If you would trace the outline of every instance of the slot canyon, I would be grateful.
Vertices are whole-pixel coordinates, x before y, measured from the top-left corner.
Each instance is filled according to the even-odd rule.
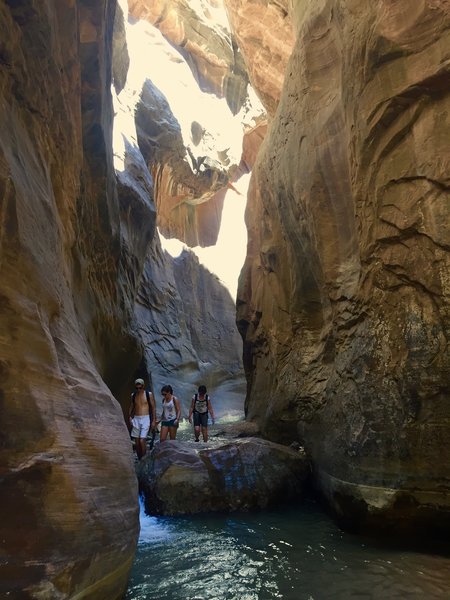
[[[450,2],[446,0],[135,0],[0,0],[0,597],[12,599],[120,600],[125,595],[139,535],[138,484],[126,419],[134,378],[143,376],[159,399],[159,387],[169,381],[182,399],[186,419],[190,393],[201,382],[229,398],[227,418],[244,418],[266,445],[300,446],[309,460],[312,487],[338,524],[347,530],[445,538],[450,534],[450,361]],[[237,263],[234,289],[202,261],[203,252],[218,246],[228,210],[235,233],[221,252],[225,264],[243,246],[242,265]],[[177,257],[167,250],[172,240],[184,248]]]

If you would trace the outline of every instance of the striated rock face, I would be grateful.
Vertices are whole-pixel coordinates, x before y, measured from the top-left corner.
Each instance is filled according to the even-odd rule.
[[[274,114],[278,105],[283,85],[286,65],[294,45],[295,38],[291,20],[288,12],[289,6],[289,0],[225,0],[228,15],[238,45],[242,53],[247,66],[250,80],[270,116]]]
[[[156,218],[161,232],[186,240],[191,244],[213,245],[217,239],[228,176],[226,167],[201,151],[206,145],[219,156],[219,145],[214,147],[212,134],[195,121],[189,124],[190,135],[202,154],[197,159],[183,138],[182,126],[173,113],[167,98],[147,76],[135,68],[137,39],[169,69],[173,61],[180,68],[183,61],[177,53],[167,47],[159,32],[145,23],[125,23],[126,45],[121,38],[122,27],[115,13],[119,67],[123,62],[123,49],[128,47],[131,58],[130,68],[125,86],[113,100],[116,116],[114,133],[115,165],[118,173],[122,245],[122,254],[128,257],[128,270],[123,274],[131,291],[139,287],[135,298],[133,333],[142,343],[143,353],[139,360],[134,362],[135,375],[145,376],[158,398],[161,384],[170,383],[185,405],[201,382],[216,390],[219,385],[223,393],[223,402],[232,397],[232,408],[223,412],[232,416],[238,403],[242,414],[244,380],[242,364],[242,341],[235,326],[235,305],[229,293],[216,277],[200,266],[194,255],[186,252],[176,260],[162,250],[159,235],[154,236]],[[122,371],[116,369],[109,379],[126,412],[128,408],[132,378],[125,380]],[[167,82],[156,73],[155,80],[163,87]],[[224,163],[231,161],[225,150],[221,155]],[[157,205],[157,215],[149,198],[154,197]],[[122,72],[113,61],[113,72]],[[197,87],[189,71],[189,83]],[[238,121],[237,131],[242,134],[242,124]],[[203,144],[202,137],[208,138],[208,144]],[[226,113],[230,119],[230,110],[225,107]],[[142,91],[138,81],[144,81]],[[178,84],[184,89],[185,80]]]
[[[245,510],[266,508],[301,497],[309,471],[309,466],[304,454],[281,445],[255,438],[247,438],[217,447],[198,451],[193,445],[177,441],[168,441],[157,445],[152,453],[141,462],[138,469],[138,477],[145,500],[146,511],[150,514],[177,515],[205,512]]]
[[[238,291],[238,323],[244,339],[244,359],[249,385],[247,413],[272,440],[301,438],[314,460],[319,485],[340,517],[363,523],[384,522],[404,529],[420,523],[448,527],[450,510],[449,385],[450,356],[448,351],[450,295],[449,163],[450,103],[449,41],[450,13],[448,2],[435,0],[366,3],[358,0],[323,0],[313,3],[294,3],[293,18],[298,38],[287,69],[282,99],[254,171],[246,220],[249,231],[248,255]]]
[[[248,76],[243,59],[231,35],[222,0],[204,0],[198,3],[193,3],[187,0],[128,0],[130,15],[136,19],[145,19],[160,30],[164,36],[182,55],[188,63],[199,85],[202,90],[225,98],[233,114],[239,112],[247,97]]]
[[[243,379],[242,358],[242,341],[235,325],[235,305],[228,291],[215,276],[199,264],[197,257],[191,252],[185,251],[175,260],[160,248],[159,243],[156,239],[152,245],[142,278],[136,305],[136,315],[141,339],[145,348],[144,360],[146,370],[152,374],[155,395],[159,399],[159,388],[169,382],[182,402],[183,415],[187,416],[192,395],[201,382],[213,390],[219,385],[231,379]]]
[[[151,82],[147,80],[141,95],[141,99],[136,112],[136,123],[139,147],[147,164],[152,171],[153,178],[157,191],[156,195],[158,215],[158,225],[165,236],[181,239],[190,246],[203,245],[213,245],[218,235],[223,202],[229,180],[228,171],[219,161],[207,156],[196,159],[192,154],[189,162],[179,123],[173,115],[167,100]]]
[[[221,3],[205,0],[190,7],[187,0],[166,2],[130,1],[128,14],[125,0],[120,0],[125,13],[126,48],[130,57],[130,68],[124,89],[120,88],[122,65],[126,59],[120,26],[116,23],[118,65],[114,72],[120,80],[116,88],[119,92],[116,107],[125,105],[136,114],[135,132],[130,135],[136,139],[153,179],[158,228],[166,238],[176,238],[191,246],[210,246],[216,243],[221,221],[224,197],[227,191],[238,178],[248,170],[248,163],[242,159],[242,138],[245,132],[250,132],[261,124],[265,111],[242,72],[243,62],[233,45],[225,12]],[[249,148],[254,149],[260,139],[253,134]],[[151,61],[144,61],[142,56],[152,56]],[[214,93],[203,94],[205,87]]]
[[[138,533],[137,485],[131,458],[129,439],[120,408],[104,382],[119,367],[125,369],[140,353],[130,329],[134,291],[123,276],[136,256],[132,240],[129,246],[132,257],[121,251],[121,218],[112,165],[111,139],[110,58],[115,4],[104,1],[89,3],[64,0],[42,3],[0,1],[0,473],[0,596],[11,598],[120,598],[125,590]]]

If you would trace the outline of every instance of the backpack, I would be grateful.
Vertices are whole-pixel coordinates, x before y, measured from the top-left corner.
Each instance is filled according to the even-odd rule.
[[[152,411],[152,409],[150,399],[150,393],[146,388],[145,392],[148,405],[149,409],[149,413],[151,417]],[[131,395],[133,406],[132,412],[132,416],[134,416],[134,406],[136,394],[138,392],[134,391]]]
[[[197,392],[194,396],[194,410],[199,413],[203,414],[208,412],[208,402],[209,398],[208,394],[205,394],[205,396],[204,400],[200,400],[198,399],[198,395]],[[204,405],[204,410],[198,410],[197,405],[197,403],[200,403]]]

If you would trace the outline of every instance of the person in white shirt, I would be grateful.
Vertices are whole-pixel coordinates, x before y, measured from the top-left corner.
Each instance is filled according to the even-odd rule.
[[[160,442],[166,441],[169,435],[172,441],[176,438],[177,430],[181,414],[180,402],[173,394],[173,388],[169,385],[164,385],[161,389],[161,393],[163,397],[162,406],[162,413],[160,421]]]

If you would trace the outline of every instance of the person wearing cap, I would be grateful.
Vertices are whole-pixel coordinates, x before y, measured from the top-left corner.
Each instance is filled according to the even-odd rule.
[[[131,395],[131,401],[129,411],[129,423],[131,431],[131,436],[135,441],[136,454],[139,460],[146,454],[147,449],[147,445],[146,441],[148,433],[150,429],[154,430],[156,426],[156,414],[155,401],[152,393],[144,388],[145,384],[143,379],[139,378],[135,380],[135,386],[136,390]]]

